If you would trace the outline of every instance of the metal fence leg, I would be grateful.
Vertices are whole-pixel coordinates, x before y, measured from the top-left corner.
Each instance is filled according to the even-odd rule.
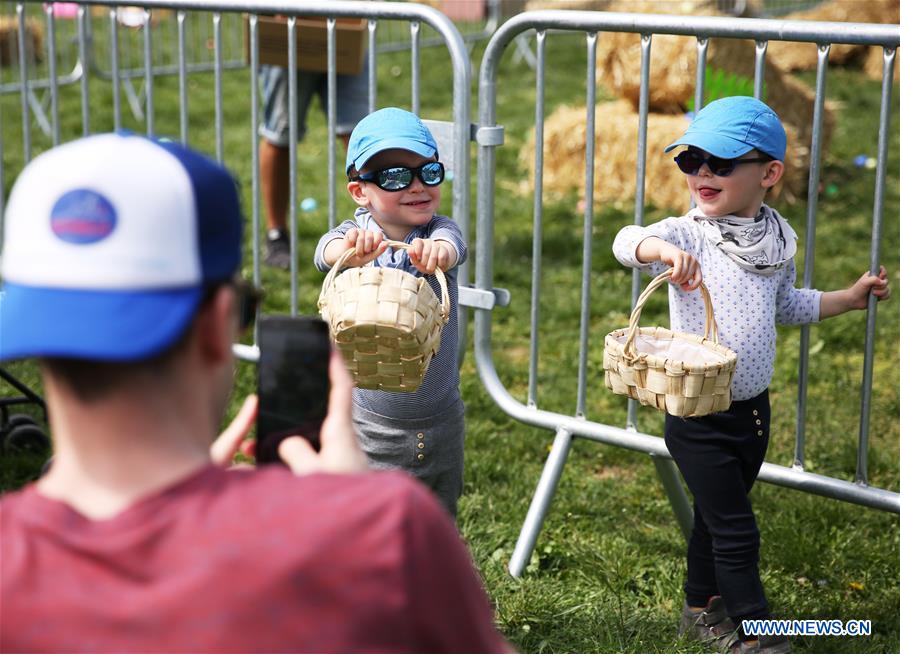
[[[546,462],[528,511],[508,567],[510,574],[514,577],[520,577],[529,561],[548,509],[556,490],[572,441],[572,435],[564,429],[559,429],[556,434],[552,448]]]
[[[670,459],[651,454],[651,458],[656,467],[659,476],[686,541],[691,535],[693,524],[693,514],[691,506],[681,481],[680,475],[674,462]]]

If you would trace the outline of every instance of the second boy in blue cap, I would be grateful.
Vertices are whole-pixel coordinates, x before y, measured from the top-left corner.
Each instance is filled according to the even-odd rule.
[[[777,114],[765,104],[751,97],[729,97],[710,103],[698,113],[684,135],[665,149],[687,146],[674,160],[685,177],[696,207],[685,216],[669,218],[648,227],[627,226],[618,233],[612,249],[619,262],[657,275],[672,267],[669,297],[671,327],[674,331],[704,334],[705,308],[697,290],[702,278],[711,295],[721,343],[739,354],[732,386],[733,401],[728,410],[699,418],[665,417],[665,442],[694,497],[694,523],[687,554],[687,576],[680,631],[690,637],[710,642],[717,650],[734,654],[749,652],[780,654],[791,650],[786,637],[746,634],[741,621],[770,617],[758,570],[760,535],[748,496],[763,462],[769,439],[770,407],[767,389],[773,374],[777,324],[804,324],[867,306],[869,292],[884,300],[890,296],[885,268],[877,276],[865,273],[847,290],[828,292],[794,288],[796,273],[794,261],[797,235],[784,218],[763,202],[767,193],[783,176],[786,134]]]
[[[451,303],[450,320],[442,331],[440,348],[430,364],[420,388],[411,394],[357,388],[354,392],[354,419],[365,451],[373,467],[404,469],[419,478],[435,492],[451,515],[455,516],[463,478],[464,407],[459,392],[457,325],[457,266],[466,259],[467,248],[456,222],[437,214],[444,171],[432,133],[415,114],[396,108],[384,108],[365,117],[352,132],[348,147],[346,167],[349,193],[358,206],[353,219],[345,221],[320,239],[315,255],[315,265],[325,272],[351,247],[359,253],[349,260],[349,265],[367,265],[398,268],[416,275],[425,275],[436,294],[440,296],[439,284],[432,274],[438,266],[445,271]],[[388,249],[385,238],[411,244],[409,251]]]

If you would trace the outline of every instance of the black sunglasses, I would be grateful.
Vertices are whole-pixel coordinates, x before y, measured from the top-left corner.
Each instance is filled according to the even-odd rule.
[[[750,163],[764,163],[774,161],[770,156],[742,159],[726,159],[711,155],[704,155],[696,151],[686,150],[677,155],[674,160],[677,165],[682,172],[689,175],[697,175],[704,163],[709,167],[711,173],[716,176],[726,177],[732,174],[738,165]]]
[[[255,322],[258,309],[265,294],[264,291],[243,278],[237,276],[226,282],[214,284],[207,287],[204,296],[203,302],[210,300],[218,289],[225,284],[232,286],[235,290],[238,302],[238,312],[239,328],[242,333],[247,331]]]
[[[445,173],[443,164],[439,162],[429,162],[417,168],[412,168],[404,166],[395,166],[372,172],[359,174],[355,177],[350,177],[350,181],[363,181],[372,182],[379,188],[385,191],[394,192],[408,188],[416,177],[425,185],[432,187],[439,185],[444,181]]]

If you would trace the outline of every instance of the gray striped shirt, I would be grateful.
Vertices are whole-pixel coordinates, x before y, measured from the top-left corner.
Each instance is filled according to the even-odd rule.
[[[457,365],[458,347],[458,301],[457,266],[466,260],[467,248],[458,225],[448,217],[435,215],[426,225],[415,227],[405,239],[407,244],[418,238],[447,241],[456,249],[458,256],[456,266],[445,273],[451,304],[450,319],[442,331],[440,348],[430,363],[422,384],[413,394],[354,388],[354,402],[364,409],[389,418],[422,418],[436,415],[444,411],[459,399],[459,374]],[[326,272],[331,268],[324,261],[324,249],[330,241],[342,238],[352,228],[382,231],[366,209],[358,207],[353,220],[345,221],[321,237],[314,254],[314,262],[319,271]],[[398,268],[416,276],[424,276],[410,261],[406,251],[389,249],[369,265]],[[441,293],[437,278],[430,274],[426,280],[440,299]]]

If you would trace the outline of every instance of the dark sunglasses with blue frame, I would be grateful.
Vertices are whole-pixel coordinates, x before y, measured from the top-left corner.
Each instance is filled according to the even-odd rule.
[[[683,173],[696,176],[703,165],[707,164],[711,173],[716,176],[726,177],[732,174],[739,164],[764,163],[775,160],[767,155],[743,159],[738,158],[728,159],[706,154],[694,149],[688,149],[678,154],[674,159],[675,163]]]
[[[393,166],[372,172],[362,173],[350,178],[350,181],[364,181],[373,183],[382,190],[390,192],[402,191],[410,186],[416,177],[426,186],[432,187],[440,185],[444,181],[445,173],[443,164],[439,162],[429,162],[417,168],[412,168],[404,166]]]

